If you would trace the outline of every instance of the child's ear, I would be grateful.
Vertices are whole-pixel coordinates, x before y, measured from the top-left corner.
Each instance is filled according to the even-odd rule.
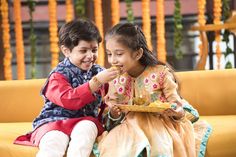
[[[143,49],[141,47],[140,49],[136,51],[136,55],[135,59],[138,60],[142,57],[143,53]]]
[[[65,57],[69,57],[70,51],[66,46],[62,45],[61,44],[61,48],[60,46],[62,53],[63,53]]]

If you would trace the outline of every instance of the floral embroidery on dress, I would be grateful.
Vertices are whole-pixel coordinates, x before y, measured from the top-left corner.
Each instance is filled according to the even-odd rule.
[[[159,75],[159,83],[158,81],[160,88],[163,88],[164,82],[165,73],[164,72],[160,72]]]
[[[121,76],[119,80],[119,83],[124,84],[126,82],[126,78],[122,76]]]
[[[156,83],[155,82],[152,86],[153,91],[154,90],[157,90],[158,88],[158,84]]]
[[[149,80],[147,76],[144,80],[144,84],[147,85],[149,84]]]
[[[118,79],[117,78],[113,80],[114,85],[116,85],[118,83]]]
[[[155,81],[157,78],[157,74],[153,73],[150,75],[151,80]]]
[[[124,92],[124,87],[123,86],[119,86],[117,89],[117,93],[119,94],[123,94]]]

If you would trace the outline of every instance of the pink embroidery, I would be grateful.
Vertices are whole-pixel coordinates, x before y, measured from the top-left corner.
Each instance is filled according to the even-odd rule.
[[[144,79],[144,84],[147,84],[145,85],[149,84],[149,79],[147,78]]]
[[[123,94],[124,90],[124,88],[125,87],[121,86],[117,89],[117,91],[119,94]]]
[[[160,78],[159,76],[159,83],[158,81],[160,88],[163,88],[164,82],[165,73],[161,72],[159,74]]]
[[[126,78],[125,77],[121,77],[120,79],[120,83],[123,84],[126,82]]]
[[[155,73],[152,73],[150,77],[152,80],[156,80],[157,76]]]
[[[116,80],[115,78],[113,83],[116,85],[118,81],[117,78]]]
[[[159,98],[160,101],[162,102],[166,102],[167,100],[164,94],[162,93]]]
[[[158,88],[158,84],[154,83],[152,87],[153,87],[153,90],[156,90]]]

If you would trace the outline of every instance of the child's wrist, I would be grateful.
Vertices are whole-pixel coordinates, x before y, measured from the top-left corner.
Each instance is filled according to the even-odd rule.
[[[122,115],[121,113],[119,116],[120,117],[114,118],[112,117],[110,109],[108,112],[108,118],[112,120],[113,121],[117,121],[121,119]]]
[[[98,90],[103,84],[98,80],[96,76],[94,76],[89,82],[89,86],[91,91],[94,92]]]

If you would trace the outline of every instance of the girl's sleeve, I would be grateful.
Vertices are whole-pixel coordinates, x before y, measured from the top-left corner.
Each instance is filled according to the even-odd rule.
[[[181,103],[183,107],[183,108],[186,112],[186,116],[191,122],[195,122],[199,119],[199,115],[197,110],[190,105],[187,101],[181,98],[178,93],[178,85],[175,80],[174,75],[170,72],[168,68],[165,68],[164,72],[165,76],[163,90],[165,96],[169,102],[175,102],[177,101]]]
[[[81,85],[75,88],[73,88],[65,77],[61,74],[57,73],[53,73],[50,77],[49,80],[48,85],[47,85],[45,94],[46,98],[50,100],[52,102],[64,108],[71,110],[77,110],[83,107],[87,104],[90,103],[95,100],[95,97],[91,91],[90,92],[89,84],[88,82]]]
[[[169,102],[174,102],[178,101],[181,102],[181,99],[178,93],[178,85],[175,80],[174,75],[170,72],[169,68],[165,67],[163,72],[164,76],[163,85],[162,90],[166,98]]]

